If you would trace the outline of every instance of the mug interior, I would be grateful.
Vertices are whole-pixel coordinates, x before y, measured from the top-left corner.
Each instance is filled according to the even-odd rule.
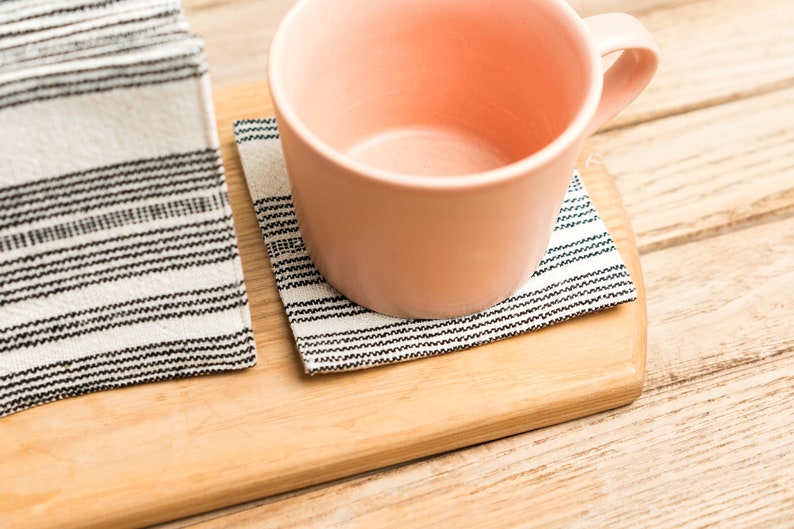
[[[560,2],[505,0],[486,2],[479,0],[391,0],[365,1],[303,0],[286,16],[273,41],[270,60],[270,80],[274,98],[290,118],[299,121],[302,130],[343,157],[371,167],[397,173],[445,176],[471,174],[494,169],[530,157],[560,137],[577,120],[584,127],[581,116],[592,88],[593,66],[578,18]]]

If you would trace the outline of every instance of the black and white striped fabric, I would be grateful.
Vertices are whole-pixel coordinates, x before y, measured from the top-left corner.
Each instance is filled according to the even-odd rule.
[[[280,293],[306,372],[311,374],[358,369],[465,349],[548,326],[576,316],[635,300],[636,289],[611,237],[593,206],[578,174],[574,174],[548,249],[537,271],[528,282],[506,301],[476,314],[447,320],[409,320],[382,315],[355,304],[340,294],[325,281],[313,266],[301,238],[295,217],[275,118],[235,121],[234,131],[246,178]]]
[[[200,40],[190,35],[179,1],[86,0],[69,1],[9,0],[0,3],[0,416],[61,398],[139,383],[251,367],[256,361],[249,311],[213,116],[207,67]]]

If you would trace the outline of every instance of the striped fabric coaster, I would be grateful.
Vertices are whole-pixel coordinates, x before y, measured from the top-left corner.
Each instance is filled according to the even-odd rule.
[[[139,383],[242,368],[255,364],[256,356],[246,295],[213,116],[208,75],[201,41],[189,35],[179,1],[54,1],[0,2],[0,283],[0,416],[61,398]]]
[[[539,329],[576,316],[635,300],[636,289],[612,239],[591,203],[578,173],[574,174],[548,249],[537,271],[528,282],[506,301],[476,314],[445,320],[411,320],[382,315],[355,304],[333,289],[314,268],[301,238],[294,213],[275,118],[235,121],[234,131],[246,178],[280,293],[305,370],[310,374],[352,370],[456,351]]]

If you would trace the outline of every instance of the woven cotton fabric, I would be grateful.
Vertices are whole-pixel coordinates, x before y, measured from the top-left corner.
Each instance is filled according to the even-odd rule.
[[[402,319],[380,314],[353,303],[330,286],[313,266],[299,232],[282,155],[277,124],[274,118],[235,121],[234,132],[247,182],[275,276],[278,289],[306,372],[311,374],[359,369],[461,350],[539,329],[581,315],[636,300],[636,289],[612,239],[590,200],[578,173],[574,173],[548,248],[535,274],[509,299],[479,313],[447,320],[422,320]]]
[[[0,2],[0,416],[60,398],[139,383],[248,367],[257,361],[248,306],[212,110],[208,74],[201,41],[190,34],[178,1],[32,1]]]

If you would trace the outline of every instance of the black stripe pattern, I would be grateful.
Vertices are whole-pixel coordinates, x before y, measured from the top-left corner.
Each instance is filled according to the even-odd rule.
[[[41,144],[0,154],[0,307],[0,417],[58,399],[141,383],[248,368],[257,361],[238,249],[214,122],[205,121],[205,130],[196,131],[196,116],[210,116],[207,68],[200,40],[191,36],[178,0],[28,0],[0,4],[0,139],[41,138]],[[79,109],[94,127],[113,132],[107,149],[84,148],[81,130],[62,118],[58,108]],[[125,95],[130,97],[130,108],[118,108]],[[163,115],[169,116],[168,130],[162,128]]]
[[[546,253],[534,276],[511,297],[503,302],[473,315],[445,320],[416,320],[395,318],[375,313],[350,301],[328,285],[313,265],[300,236],[290,196],[278,192],[285,185],[271,185],[276,192],[262,186],[263,177],[255,171],[261,167],[283,168],[276,118],[240,120],[234,124],[235,136],[259,223],[280,293],[306,372],[312,374],[359,369],[461,350],[539,329],[574,317],[636,300],[636,289],[611,237],[597,213],[577,172],[573,176]]]

